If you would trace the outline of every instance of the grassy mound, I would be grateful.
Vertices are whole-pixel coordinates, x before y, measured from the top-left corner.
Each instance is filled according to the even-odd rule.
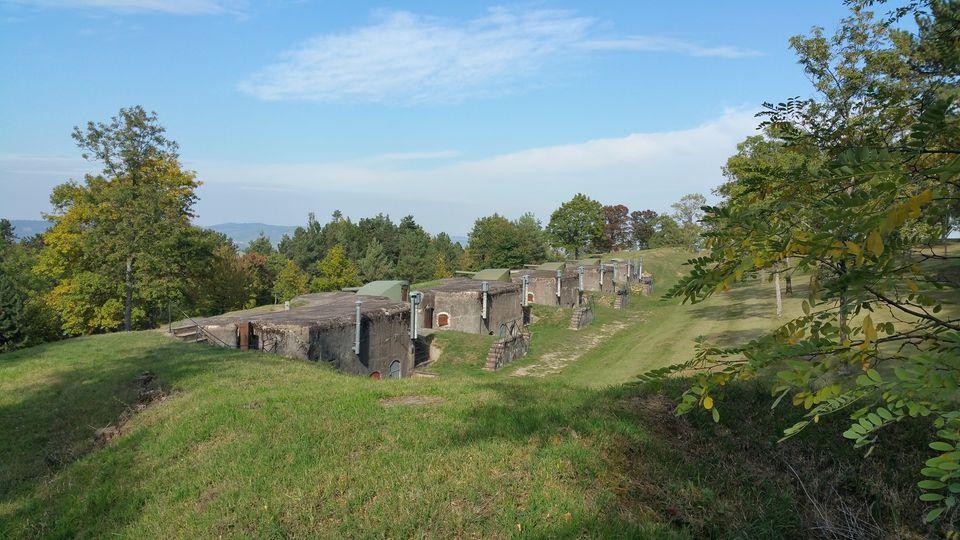
[[[699,416],[677,419],[671,413],[680,382],[657,388],[628,384],[637,372],[682,359],[693,336],[759,331],[773,324],[768,285],[760,282],[698,306],[681,306],[654,298],[635,298],[627,311],[599,307],[595,323],[577,333],[567,330],[569,312],[539,309],[530,356],[496,373],[481,370],[490,337],[443,333],[436,338],[442,357],[429,368],[437,377],[376,381],[343,375],[316,363],[174,342],[153,331],[88,337],[0,355],[0,524],[1,536],[356,536],[503,537],[507,536],[808,537],[820,531],[856,530],[901,535],[921,532],[911,484],[925,451],[908,443],[919,438],[907,426],[889,436],[903,438],[896,455],[875,454],[865,461],[827,427],[784,445],[775,444],[777,428],[791,423],[793,411],[785,407],[770,412],[768,395],[756,385],[730,387],[736,395],[719,426]],[[685,254],[667,250],[645,254],[645,266],[659,276],[657,288],[663,291]]]

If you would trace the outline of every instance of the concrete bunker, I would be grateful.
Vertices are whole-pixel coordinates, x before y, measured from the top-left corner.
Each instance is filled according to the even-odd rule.
[[[614,273],[613,266],[608,263],[604,263],[600,258],[592,258],[588,259],[583,259],[570,264],[583,268],[583,290],[592,292],[613,293],[616,289],[613,277]]]
[[[420,289],[423,295],[417,314],[420,327],[449,330],[490,335],[500,333],[502,327],[524,319],[521,304],[520,285],[508,281],[494,280],[489,281],[460,277],[443,279],[431,286]]]
[[[313,361],[323,361],[344,372],[363,376],[399,378],[407,376],[414,368],[415,354],[410,325],[411,319],[411,304],[381,296],[367,296],[346,292],[330,292],[303,295],[293,299],[294,309],[266,313],[240,312],[197,320],[194,325],[198,335],[210,336],[207,341],[217,345],[243,349],[255,349]]]
[[[580,301],[579,277],[576,271],[569,270],[561,263],[552,263],[549,269],[541,268],[548,265],[541,265],[534,268],[512,271],[511,280],[521,286],[521,293],[526,305],[533,304],[564,307],[573,307],[579,305]]]

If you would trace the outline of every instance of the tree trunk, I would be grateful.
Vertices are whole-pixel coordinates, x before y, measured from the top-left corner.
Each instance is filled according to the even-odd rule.
[[[792,283],[792,277],[790,263],[790,258],[786,257],[786,263],[785,284],[785,293],[790,296],[794,295],[793,294]]]
[[[132,328],[132,312],[133,290],[133,257],[129,256],[126,261],[125,280],[125,291],[124,314],[124,330],[129,332]]]
[[[777,318],[782,318],[782,300],[780,282],[780,278],[779,265],[774,267],[774,281],[775,285],[776,305],[776,314]]]

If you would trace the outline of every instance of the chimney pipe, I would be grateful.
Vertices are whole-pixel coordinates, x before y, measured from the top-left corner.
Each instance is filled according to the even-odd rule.
[[[585,269],[583,265],[578,266],[578,288],[581,293],[584,289],[584,277]]]
[[[530,278],[529,274],[526,274],[521,277],[522,287],[521,291],[522,297],[522,305],[527,307],[528,303],[527,298],[528,294],[529,278]]]

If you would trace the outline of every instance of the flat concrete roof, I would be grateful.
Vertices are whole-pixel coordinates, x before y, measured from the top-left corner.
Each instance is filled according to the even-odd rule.
[[[293,299],[290,303],[299,305],[288,310],[275,311],[267,313],[246,313],[242,311],[229,314],[200,319],[196,321],[202,325],[228,324],[247,321],[269,325],[297,325],[327,327],[342,326],[355,323],[356,300],[361,300],[361,315],[368,318],[391,315],[409,310],[409,304],[378,296],[359,296],[350,292],[326,292],[302,295]]]
[[[448,278],[440,280],[434,285],[422,288],[421,291],[426,292],[481,292],[481,281],[469,278]],[[514,291],[519,291],[519,286],[509,281],[488,281],[489,289],[491,293],[496,293]]]

